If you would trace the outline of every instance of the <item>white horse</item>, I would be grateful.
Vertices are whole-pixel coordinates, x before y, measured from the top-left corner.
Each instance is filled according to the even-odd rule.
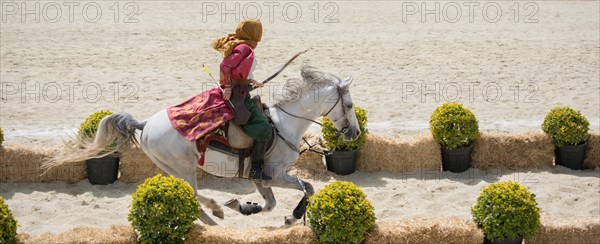
[[[306,209],[306,198],[314,193],[314,189],[309,183],[287,174],[299,157],[299,148],[302,137],[314,120],[323,115],[331,120],[344,140],[354,140],[359,136],[360,132],[349,89],[352,81],[352,77],[343,80],[334,75],[322,72],[307,65],[301,69],[302,80],[294,79],[287,81],[284,87],[286,93],[282,95],[279,102],[268,109],[279,135],[274,135],[274,142],[266,154],[264,168],[273,178],[270,182],[252,181],[266,203],[262,206],[242,205],[236,200],[230,201],[225,205],[245,215],[274,209],[276,202],[271,186],[303,190],[305,194],[291,216],[285,216],[285,224],[292,224],[302,217]],[[135,135],[136,130],[142,130],[139,144],[147,156],[160,168],[169,174],[187,181],[193,188],[200,203],[211,209],[214,216],[223,218],[223,211],[215,200],[199,195],[196,171],[199,156],[195,142],[187,140],[174,129],[164,108],[143,122],[138,122],[130,114],[122,113],[110,115],[101,120],[96,136],[93,141],[81,149],[64,156],[58,156],[45,164],[46,169],[67,162],[78,161],[102,156],[124,149],[137,142]],[[205,171],[220,177],[236,177],[238,170],[237,158],[214,151],[206,152],[204,166],[199,166]],[[206,224],[216,225],[215,221],[202,210],[200,220]],[[106,147],[112,144],[116,139],[117,147],[109,152],[104,151]],[[230,143],[235,144],[230,135]]]

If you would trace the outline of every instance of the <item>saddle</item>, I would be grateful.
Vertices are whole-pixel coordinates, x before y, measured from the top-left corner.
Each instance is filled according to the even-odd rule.
[[[253,147],[254,139],[247,135],[242,127],[234,121],[233,120],[218,128],[196,141],[196,148],[200,155],[198,162],[199,166],[201,166],[208,172],[218,175],[224,176],[226,175],[231,177],[233,173],[240,178],[248,178],[251,165],[251,154]],[[205,164],[205,159],[207,155],[213,153],[225,154],[228,158],[221,160],[225,162],[237,161],[236,167],[232,166],[234,165],[214,167],[214,170],[226,171],[228,172],[211,172],[210,166]],[[251,98],[258,106],[263,108],[263,112],[265,116],[270,117],[267,106],[261,102],[260,96],[256,95]],[[267,151],[271,150],[274,140],[274,136],[267,144]],[[234,173],[234,168],[237,168]]]

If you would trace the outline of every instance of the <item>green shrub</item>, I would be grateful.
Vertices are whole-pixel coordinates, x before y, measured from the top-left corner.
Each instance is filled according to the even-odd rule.
[[[487,239],[494,240],[506,239],[527,238],[532,237],[536,232],[540,224],[540,211],[537,205],[534,194],[530,192],[523,186],[514,182],[509,181],[490,184],[489,186],[483,188],[475,204],[471,210],[473,217],[475,221],[483,231]]]
[[[430,131],[435,140],[443,147],[450,150],[470,145],[479,135],[478,121],[472,112],[461,104],[457,103],[445,103],[440,106],[431,114],[430,121]]]
[[[101,110],[92,114],[84,120],[84,122],[80,124],[79,130],[78,133],[78,138],[83,141],[93,140],[98,129],[98,126],[100,122],[103,118],[112,114],[113,113],[109,110]]]
[[[344,142],[342,137],[337,135],[337,130],[333,123],[328,119],[324,117],[322,119],[322,132],[326,147],[332,150],[347,151],[354,150],[359,148],[363,146],[365,142],[366,136],[368,132],[366,125],[368,121],[367,116],[367,110],[364,109],[356,105],[354,108],[358,122],[361,133],[359,137],[355,140],[350,142]]]
[[[366,234],[374,225],[375,221],[374,208],[360,188],[350,182],[345,182],[339,181],[328,185],[315,195],[310,197],[307,212],[310,225],[317,234],[318,238],[321,243],[361,243],[364,239]]]
[[[4,134],[2,128],[0,128],[0,144],[1,146],[4,140]]]
[[[552,138],[552,141],[555,146],[560,147],[567,145],[576,145],[588,140],[589,123],[585,116],[580,113],[580,112],[568,107],[555,107],[547,114],[542,125],[542,130]]]
[[[17,222],[14,218],[13,214],[5,203],[4,198],[0,197],[0,243],[13,243],[17,234]]]
[[[134,229],[139,232],[139,240],[143,243],[182,243],[188,230],[192,227],[193,223],[200,215],[200,206],[196,198],[192,187],[186,182],[173,176],[166,177],[161,175],[157,175],[146,180],[143,184],[139,185],[136,191],[132,196],[132,204],[128,218]]]

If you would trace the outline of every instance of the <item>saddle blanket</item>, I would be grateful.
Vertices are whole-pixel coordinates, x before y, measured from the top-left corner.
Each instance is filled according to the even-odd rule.
[[[233,119],[233,114],[223,98],[220,88],[214,88],[201,93],[178,105],[168,107],[166,111],[172,125],[182,136],[191,141],[195,141],[203,137],[212,131],[225,124],[229,121]]]

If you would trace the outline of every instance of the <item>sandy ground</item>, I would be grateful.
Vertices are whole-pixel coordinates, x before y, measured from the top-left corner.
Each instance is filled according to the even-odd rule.
[[[471,14],[464,2],[457,2],[463,15],[455,24],[450,20],[456,16],[447,2],[440,2],[441,19],[437,23],[431,14],[424,19],[419,13],[402,17],[408,2],[366,1],[343,1],[329,5],[303,0],[297,6],[303,14],[296,16],[292,8],[283,16],[285,3],[280,2],[269,15],[269,8],[259,1],[265,30],[262,42],[256,51],[259,61],[255,77],[267,77],[298,51],[313,47],[261,92],[271,101],[285,79],[299,77],[300,65],[309,64],[340,76],[355,76],[352,92],[355,103],[369,110],[369,127],[373,133],[402,137],[426,132],[430,114],[441,102],[460,101],[475,112],[483,131],[517,132],[538,131],[544,116],[553,106],[566,105],[580,110],[591,121],[591,131],[600,132],[599,2],[595,1],[563,1],[519,2],[518,20],[514,13],[514,2],[496,2],[503,13],[495,23],[492,8],[487,16],[482,13],[483,3]],[[73,21],[69,20],[68,7],[60,2],[63,17],[55,23],[48,21],[56,16],[54,12],[39,14],[40,22],[35,22],[33,15],[7,15],[0,25],[0,78],[2,93],[0,105],[0,126],[5,130],[6,144],[40,144],[57,143],[59,136],[75,129],[88,114],[100,109],[129,112],[141,120],[167,106],[181,102],[210,86],[209,78],[200,70],[204,63],[216,74],[221,56],[210,48],[212,39],[232,31],[237,21],[231,13],[221,20],[221,2],[216,2],[216,13],[199,1],[132,1],[134,5],[119,2],[119,15],[115,14],[113,2],[96,2],[102,13],[99,22],[93,23],[94,10],[88,10],[87,21],[81,15],[86,1],[74,7]],[[457,181],[452,177],[432,178],[435,172],[424,172],[407,175],[357,173],[351,176],[330,178],[352,181],[363,187],[374,204],[378,219],[389,220],[421,215],[455,215],[469,217],[469,209],[482,186],[497,180],[517,180],[527,185],[536,195],[544,214],[559,216],[600,216],[599,170],[578,172],[557,169],[551,172],[525,172],[502,174],[483,179],[481,171],[474,171],[473,180]],[[112,224],[127,224],[126,216],[135,185],[90,186],[86,181],[75,184],[0,184],[0,193],[7,201],[21,225],[19,230],[35,234],[65,230],[78,225],[105,226]],[[279,200],[276,211],[254,217],[246,217],[227,210],[225,219],[218,223],[246,226],[280,226],[299,200],[300,193],[276,188],[275,193]],[[210,178],[201,184],[210,189],[203,192],[221,202],[234,198],[255,201],[261,200],[249,184]],[[240,11],[247,9],[247,17],[255,14],[248,2],[240,2]],[[54,11],[46,2],[40,2],[43,11]],[[328,182],[312,181],[318,190]],[[130,12],[137,23],[125,23]],[[226,8],[234,8],[236,3],[228,2]]]
[[[374,206],[377,219],[390,221],[419,216],[457,216],[464,217],[466,222],[470,217],[470,208],[474,203],[482,187],[492,182],[512,180],[526,185],[535,195],[543,216],[564,217],[600,217],[600,171],[573,171],[560,166],[550,171],[511,172],[470,170],[461,174],[421,171],[404,174],[376,173],[357,172],[348,176],[331,175],[327,180],[309,180],[318,191],[327,184],[336,180],[352,181],[363,189]],[[117,183],[109,186],[96,186],[83,181],[75,184],[57,183],[40,184],[6,183],[0,184],[0,195],[7,198],[7,202],[20,224],[19,232],[27,232],[35,235],[47,232],[61,232],[77,226],[107,227],[113,224],[128,225],[127,216],[131,202],[131,195],[138,185]],[[278,227],[284,225],[284,216],[289,215],[302,196],[299,191],[280,188],[274,188],[274,193],[278,201],[278,205],[273,212],[249,216],[244,216],[225,207],[225,219],[216,221],[221,225],[230,225],[240,227]],[[249,182],[209,177],[200,181],[201,192],[221,203],[233,198],[248,201],[263,203],[262,199]]]
[[[369,110],[370,127],[373,131],[404,136],[427,129],[430,113],[444,101],[459,101],[471,108],[479,119],[482,130],[509,132],[539,131],[544,116],[553,106],[567,105],[582,111],[589,119],[593,131],[600,132],[600,93],[599,5],[598,1],[540,1],[531,6],[519,1],[517,19],[513,2],[501,1],[487,7],[488,14],[483,14],[484,2],[470,13],[466,2],[440,2],[438,23],[433,15],[422,16],[420,12],[402,17],[402,10],[410,11],[409,2],[371,1],[343,1],[328,5],[319,2],[317,13],[315,1],[302,1],[291,7],[280,1],[271,12],[265,3],[257,2],[264,24],[263,40],[255,52],[259,60],[255,78],[268,77],[296,52],[313,47],[261,92],[270,99],[282,91],[279,87],[287,78],[298,78],[301,65],[309,64],[343,77],[351,75],[356,79],[352,90],[355,103]],[[117,19],[112,2],[97,2],[103,16],[93,24],[94,10],[88,8],[87,22],[81,13],[86,3],[74,7],[75,15],[70,23],[67,7],[58,2],[64,14],[55,24],[49,22],[55,15],[49,5],[36,24],[33,14],[23,17],[19,13],[6,16],[0,31],[2,99],[0,113],[0,124],[6,132],[7,143],[30,143],[56,141],[57,135],[76,128],[87,115],[102,108],[129,112],[141,120],[167,106],[177,104],[198,93],[213,83],[200,69],[204,63],[217,73],[220,55],[209,47],[213,39],[234,30],[236,23],[235,17],[256,16],[256,6],[249,2],[238,2],[240,13],[223,15],[223,8],[235,9],[235,2],[215,2],[218,8],[213,10],[212,2],[194,1],[133,1],[137,7],[120,5],[121,12]],[[457,3],[462,13],[456,23],[452,23],[457,7]],[[503,12],[497,21],[494,14],[496,7]],[[125,19],[129,13],[136,13],[133,19]],[[423,7],[436,8],[434,1]]]

